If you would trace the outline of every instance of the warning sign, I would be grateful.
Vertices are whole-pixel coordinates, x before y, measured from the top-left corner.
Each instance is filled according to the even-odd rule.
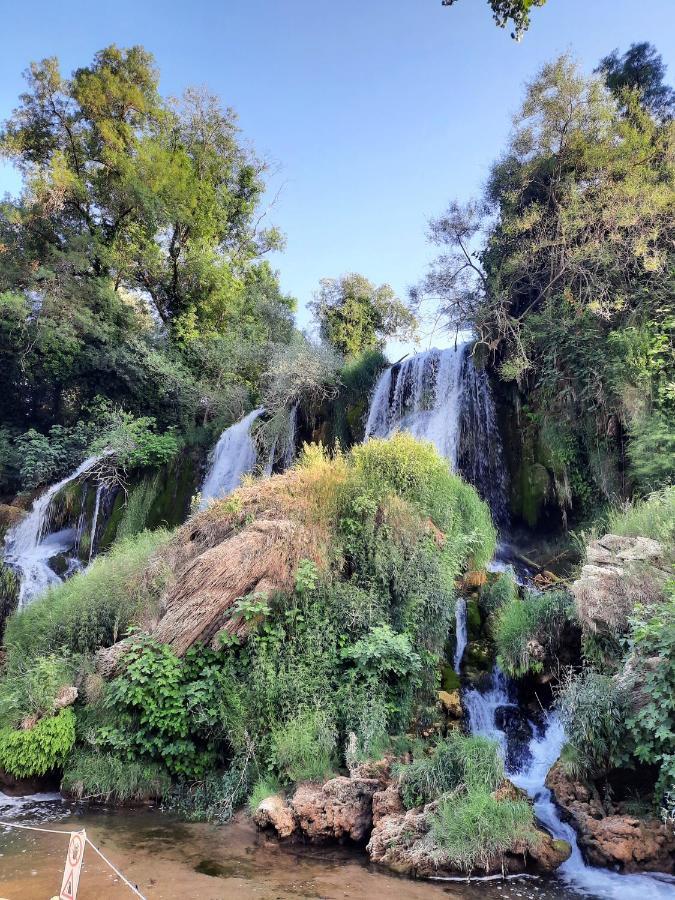
[[[84,854],[86,838],[86,833],[84,830],[80,832],[75,832],[71,834],[70,840],[59,899],[60,900],[76,900],[81,868]]]

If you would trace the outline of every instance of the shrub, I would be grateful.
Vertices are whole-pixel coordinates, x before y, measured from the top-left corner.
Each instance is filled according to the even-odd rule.
[[[63,766],[75,742],[75,714],[71,708],[63,709],[57,716],[41,719],[32,729],[16,730],[7,727],[0,730],[0,768],[16,778],[29,778],[35,776],[41,776]]]
[[[491,615],[504,606],[517,600],[518,596],[518,587],[515,581],[512,571],[506,571],[501,573],[493,580],[489,580],[481,587],[479,601],[481,607],[485,614]]]
[[[169,791],[171,782],[168,773],[156,763],[124,760],[112,754],[93,751],[79,750],[71,755],[66,766],[61,785],[61,789],[80,800],[95,799],[120,803],[160,798]]]
[[[532,847],[538,844],[540,837],[534,827],[534,816],[530,804],[524,800],[496,800],[487,790],[475,789],[462,796],[449,798],[441,801],[431,820],[431,833],[434,843],[450,863],[461,870],[469,872],[476,867],[486,868],[517,843],[521,846]]]
[[[178,814],[189,821],[211,821],[222,825],[230,820],[236,810],[245,801],[250,789],[250,761],[248,757],[233,759],[227,771],[207,774],[204,778],[196,781],[179,781],[165,797],[163,807],[168,811]]]
[[[13,661],[67,650],[73,653],[90,653],[101,647],[110,646],[125,635],[131,625],[139,620],[142,614],[156,603],[165,579],[165,572],[151,562],[153,553],[170,537],[165,531],[143,533],[115,545],[108,554],[98,557],[86,571],[75,575],[37,599],[25,609],[14,614],[7,623],[5,639],[11,669]]]
[[[276,769],[284,782],[298,782],[308,780],[321,780],[331,773],[334,767],[334,757],[337,741],[335,730],[324,713],[317,710],[302,712],[292,719],[275,727],[272,732],[272,756]]]
[[[627,696],[617,679],[590,670],[577,675],[569,675],[562,684],[557,695],[556,703],[570,747],[567,752],[567,758],[574,761],[577,771],[583,771],[586,776],[602,775],[611,768],[621,765],[627,760],[627,748],[625,722],[627,707]]]
[[[473,790],[478,789],[488,791],[495,790],[504,779],[504,768],[496,743],[480,736],[465,736],[454,731],[442,742],[437,745],[430,756],[421,756],[408,765],[399,768],[400,790],[404,805],[409,809],[434,801],[446,793],[457,788]]]
[[[157,497],[159,486],[159,478],[156,474],[153,478],[145,478],[131,489],[127,497],[122,516],[115,536],[118,541],[138,534],[144,530],[151,508]]]
[[[53,711],[54,701],[61,688],[72,683],[75,672],[75,666],[72,659],[51,655],[43,657],[28,658],[13,656],[11,668],[5,673],[0,685],[0,724],[16,727],[27,716],[42,716]]]
[[[523,600],[516,596],[497,610],[493,623],[493,633],[498,655],[498,661],[503,670],[514,677],[519,677],[531,671],[542,671],[544,658],[555,656],[559,650],[563,630],[570,617],[570,597],[565,591],[551,591],[539,594],[529,590]]]

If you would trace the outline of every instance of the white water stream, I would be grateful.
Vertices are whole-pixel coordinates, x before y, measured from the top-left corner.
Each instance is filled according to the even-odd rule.
[[[574,829],[561,819],[545,781],[550,769],[559,757],[565,740],[564,730],[558,718],[549,712],[541,729],[530,723],[533,735],[528,747],[527,755],[515,770],[507,771],[508,778],[518,787],[524,790],[533,801],[536,818],[554,838],[567,841],[573,850],[570,858],[556,871],[556,875],[581,894],[597,900],[673,900],[675,896],[675,879],[657,874],[623,875],[601,868],[589,866],[583,860]],[[507,747],[507,735],[497,725],[495,719],[498,708],[518,706],[509,699],[508,681],[501,671],[495,666],[488,691],[480,691],[473,689],[464,692],[463,703],[467,710],[471,732],[497,741],[505,757]]]
[[[222,433],[214,449],[211,464],[201,489],[201,509],[205,508],[211,500],[226,496],[240,486],[244,475],[252,471],[257,461],[257,451],[251,435],[251,427],[256,419],[263,414],[264,408],[258,408],[249,413]]]
[[[418,438],[431,441],[452,466],[456,467],[458,446],[462,364],[466,347],[465,342],[454,348],[440,350],[434,349],[415,355],[396,366],[389,367],[378,380],[372,399],[365,431],[366,437],[387,437],[400,430],[408,431]]]
[[[462,596],[458,596],[455,603],[456,641],[456,646],[453,661],[453,668],[456,673],[460,674],[461,665],[468,639],[467,626],[467,608],[466,599]]]
[[[45,591],[49,586],[60,583],[63,579],[50,567],[50,561],[56,556],[67,553],[75,548],[79,539],[79,528],[65,528],[51,534],[49,530],[52,502],[65,487],[85,474],[99,461],[99,457],[89,457],[73,473],[51,487],[36,499],[28,515],[19,523],[8,531],[5,538],[4,561],[20,574],[19,610],[23,608],[33,599]],[[79,568],[79,561],[74,556],[67,561],[66,576]]]

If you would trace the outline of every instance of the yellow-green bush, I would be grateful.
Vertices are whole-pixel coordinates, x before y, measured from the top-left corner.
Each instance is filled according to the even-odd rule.
[[[32,729],[18,729],[6,728],[0,729],[0,768],[16,778],[26,778],[43,775],[63,766],[75,742],[75,713],[69,708],[61,711],[56,716],[39,720]]]

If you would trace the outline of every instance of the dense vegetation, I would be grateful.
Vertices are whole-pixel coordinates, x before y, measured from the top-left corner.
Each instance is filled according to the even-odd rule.
[[[600,65],[606,80],[585,77],[568,55],[546,65],[529,85],[504,156],[494,165],[483,198],[467,205],[451,204],[446,214],[431,223],[431,239],[445,250],[419,290],[443,298],[447,315],[457,325],[474,327],[479,337],[475,358],[490,367],[502,406],[514,513],[534,526],[547,505],[579,519],[592,516],[603,505],[636,491],[652,490],[675,475],[673,372],[673,223],[675,219],[675,171],[673,160],[672,92],[662,82],[664,67],[652,47],[638,44],[621,58],[615,53]]]
[[[65,764],[67,783],[85,795],[136,796],[143,771],[152,784],[178,783],[173,802],[204,806],[214,815],[225,793],[235,805],[261,780],[284,784],[323,776],[351,761],[368,758],[387,746],[389,735],[427,727],[434,718],[443,649],[452,618],[455,579],[463,569],[484,567],[494,550],[495,536],[488,509],[472,488],[455,476],[433,448],[401,434],[391,441],[373,441],[332,457],[309,446],[296,468],[265,483],[254,483],[200,514],[209,528],[231,517],[250,522],[274,505],[296,521],[311,524],[323,566],[305,558],[297,565],[289,595],[254,594],[239,599],[233,612],[246,627],[243,638],[225,632],[219,649],[195,646],[181,657],[143,632],[134,639],[134,626],[152,622],[168,573],[162,559],[167,537],[159,533],[127,539],[91,566],[12,617],[6,633],[7,665],[0,687],[0,711],[10,733],[28,714],[49,722],[58,690],[74,679],[81,693],[76,709],[77,745]],[[132,635],[117,677],[105,683],[95,672],[94,652]],[[54,766],[63,763],[63,747],[55,744]]]

